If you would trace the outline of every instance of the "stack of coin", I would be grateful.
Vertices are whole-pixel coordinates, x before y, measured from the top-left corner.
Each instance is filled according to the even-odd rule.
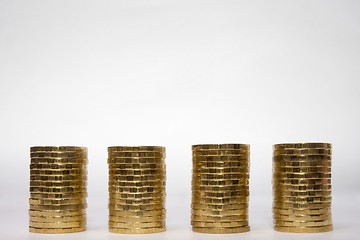
[[[115,146],[108,148],[109,180],[109,231],[114,233],[133,234],[155,233],[165,231],[165,148],[158,146]]]
[[[193,231],[201,233],[214,233],[214,234],[246,232],[250,230],[248,219],[249,176],[249,159],[250,149],[249,145],[243,144],[208,144],[204,145],[192,145],[193,157],[192,201],[192,211],[191,222]]]
[[[273,166],[273,187],[274,201],[273,206],[274,228],[277,231],[299,233],[313,233],[330,231],[333,229],[331,211],[331,144],[327,143],[296,143],[292,144],[280,144],[274,145]]]
[[[45,146],[43,147],[31,147],[30,150],[31,161],[30,166],[30,197],[29,201],[30,205],[29,214],[30,219],[29,226],[29,231],[36,233],[67,233],[84,231],[86,228],[86,198],[87,194],[86,189],[87,172],[86,168],[87,160],[87,148],[82,147],[52,146]]]

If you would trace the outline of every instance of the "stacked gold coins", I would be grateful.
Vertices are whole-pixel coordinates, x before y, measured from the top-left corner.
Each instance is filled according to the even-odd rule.
[[[109,231],[115,233],[134,234],[165,232],[165,148],[157,146],[141,146],[135,147],[117,146],[108,148],[109,180]]]
[[[191,222],[193,231],[203,233],[212,233],[216,234],[227,233],[235,233],[246,232],[250,230],[248,219],[249,176],[249,159],[250,149],[249,145],[243,144],[208,144],[204,145],[192,145],[193,157],[192,201],[192,211]]]
[[[327,143],[297,143],[293,144],[280,144],[274,145],[273,166],[273,188],[274,200],[273,207],[274,227],[276,231],[302,233],[311,233],[331,231],[333,229],[331,211],[331,144]]]
[[[40,233],[67,233],[83,231],[86,229],[86,199],[87,193],[86,188],[87,172],[86,168],[87,160],[87,148],[81,147],[72,147],[60,146],[56,147],[48,146],[42,147],[31,147],[30,152],[31,157],[30,172],[30,197],[29,201],[30,205],[29,214],[30,219],[29,228],[29,232]]]

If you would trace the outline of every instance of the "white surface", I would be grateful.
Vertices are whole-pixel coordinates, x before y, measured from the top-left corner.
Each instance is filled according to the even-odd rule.
[[[152,239],[194,239],[261,238],[294,239],[303,238],[344,239],[355,238],[359,235],[360,171],[358,148],[360,132],[360,67],[360,1],[257,1],[197,0],[161,1],[157,0],[129,1],[35,1],[0,0],[0,160],[0,232],[4,239],[49,239],[46,235],[27,233],[27,208],[29,169],[29,147],[35,145],[76,145],[89,147],[88,231],[78,234],[52,235],[53,239],[92,239],[107,238]],[[277,233],[272,230],[271,207],[271,170],[272,144],[282,142],[308,142],[312,141],[333,142],[333,161],[334,231],[330,233],[301,235]],[[250,216],[252,231],[248,233],[223,236],[191,233],[189,223],[190,213],[191,145],[202,143],[234,143],[251,143],[251,207]],[[167,233],[138,236],[115,235],[107,232],[107,178],[106,147],[112,145],[162,145],[167,147]]]

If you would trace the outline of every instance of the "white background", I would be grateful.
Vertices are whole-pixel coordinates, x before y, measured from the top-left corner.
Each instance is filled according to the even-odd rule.
[[[0,233],[3,239],[50,239],[47,235],[28,233],[28,221],[29,147],[36,145],[66,145],[85,146],[89,148],[88,185],[88,230],[84,233],[51,235],[51,239],[257,239],[349,239],[359,235],[360,217],[359,145],[360,137],[360,1],[320,1],[198,0],[140,0],[92,1],[88,0],[36,1],[0,0]],[[272,144],[284,142],[315,142],[333,142],[333,208],[334,232],[318,234],[293,234],[279,233],[272,230],[271,202]],[[242,234],[212,235],[192,233],[190,227],[191,145],[202,143],[251,143],[250,220],[252,232]],[[161,145],[167,147],[167,233],[147,235],[120,235],[107,233],[107,145]]]

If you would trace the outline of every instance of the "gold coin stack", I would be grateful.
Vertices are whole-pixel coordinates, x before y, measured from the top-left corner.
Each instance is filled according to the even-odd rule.
[[[30,147],[30,154],[31,159],[30,168],[30,188],[29,231],[36,233],[68,233],[84,231],[86,228],[86,199],[87,193],[86,188],[87,172],[86,168],[87,160],[87,148],[83,147],[54,146],[46,146],[42,147]]]
[[[208,144],[204,145],[192,145],[193,157],[193,165],[191,219],[192,228],[194,232],[219,234],[248,232],[250,229],[248,219],[249,177],[249,164],[250,146],[245,144]]]
[[[276,231],[297,233],[314,233],[332,231],[333,227],[332,223],[331,206],[331,144],[327,143],[295,143],[293,144],[280,144],[274,145],[273,166],[273,187],[274,201],[273,206],[274,228]]]
[[[135,234],[155,233],[165,231],[165,169],[165,148],[158,146],[116,146],[108,148],[109,182],[109,231],[114,233]]]

